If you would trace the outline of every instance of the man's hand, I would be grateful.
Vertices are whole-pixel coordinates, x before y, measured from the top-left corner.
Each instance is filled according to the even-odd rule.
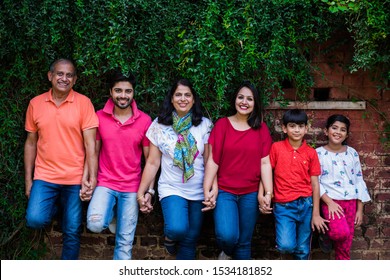
[[[28,199],[30,198],[30,195],[33,182],[32,179],[25,179],[25,194]]]
[[[83,179],[81,186],[80,195],[79,195],[81,200],[84,201],[90,201],[92,197],[93,192],[96,186],[96,180],[89,180]]]

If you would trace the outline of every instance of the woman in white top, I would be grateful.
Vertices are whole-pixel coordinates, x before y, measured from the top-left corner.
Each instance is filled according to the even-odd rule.
[[[148,214],[153,208],[150,202],[155,191],[147,188],[156,175],[161,165],[161,172],[158,184],[158,191],[164,219],[165,248],[169,254],[176,255],[176,259],[195,259],[197,240],[200,234],[203,219],[202,208],[202,203],[204,199],[203,188],[204,166],[208,156],[208,139],[212,126],[212,122],[203,116],[200,100],[188,79],[179,79],[174,84],[166,96],[163,105],[162,111],[149,128],[146,135],[150,141],[150,152],[143,173],[137,197],[141,211]]]

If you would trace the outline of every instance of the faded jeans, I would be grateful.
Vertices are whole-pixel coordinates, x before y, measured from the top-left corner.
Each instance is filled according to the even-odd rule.
[[[97,186],[90,201],[87,212],[87,227],[91,232],[99,233],[108,227],[113,218],[116,217],[116,227],[114,255],[113,260],[130,260],[132,257],[132,251],[135,232],[137,224],[139,207],[136,198],[138,193],[126,192],[120,192],[101,186]]]

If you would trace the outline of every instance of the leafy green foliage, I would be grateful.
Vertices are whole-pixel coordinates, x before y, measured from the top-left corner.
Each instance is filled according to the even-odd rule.
[[[75,89],[91,98],[97,109],[102,107],[107,98],[106,75],[111,69],[119,67],[126,71],[132,71],[137,77],[136,99],[141,108],[155,118],[162,100],[171,82],[178,76],[186,76],[192,80],[201,97],[207,114],[214,120],[228,113],[231,94],[242,80],[247,79],[255,83],[262,94],[265,104],[272,99],[283,101],[283,82],[287,81],[292,84],[302,99],[306,97],[313,84],[310,62],[313,46],[330,38],[335,30],[348,29],[355,38],[355,50],[350,70],[379,68],[384,77],[389,78],[389,9],[388,1],[341,1],[229,0],[214,1],[210,0],[74,0],[3,0],[0,6],[0,124],[0,181],[1,229],[0,241],[2,258],[38,258],[44,247],[34,251],[19,248],[32,245],[20,238],[13,253],[7,253],[14,239],[30,233],[20,224],[24,219],[26,200],[24,193],[23,146],[25,140],[24,123],[25,110],[31,98],[47,90],[50,85],[47,80],[48,65],[55,59],[61,57],[72,57],[76,62],[79,74]]]
[[[355,72],[361,69],[368,70],[366,69],[383,68],[382,74],[383,78],[389,80],[390,76],[388,65],[390,61],[389,51],[390,17],[390,0],[349,0],[343,1],[321,0],[329,5],[329,9],[332,13],[344,15],[345,23],[347,28],[352,35],[355,41],[355,53],[353,59],[353,63],[350,68],[351,72]]]

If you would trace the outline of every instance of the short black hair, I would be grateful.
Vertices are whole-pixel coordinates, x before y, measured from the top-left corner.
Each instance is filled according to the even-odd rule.
[[[287,126],[288,123],[304,124],[307,125],[308,123],[308,119],[307,115],[303,110],[299,109],[291,109],[287,111],[286,111],[283,116],[283,125]]]
[[[202,117],[203,117],[201,101],[192,84],[188,79],[184,78],[178,78],[173,84],[171,88],[168,91],[165,97],[163,102],[161,111],[158,117],[158,123],[166,125],[173,125],[173,119],[172,114],[175,109],[171,101],[172,97],[174,94],[178,86],[181,85],[189,87],[194,99],[194,103],[192,107],[192,125],[197,126],[202,122]]]
[[[112,89],[115,85],[116,83],[121,82],[129,82],[133,87],[135,90],[136,84],[136,80],[135,76],[131,73],[125,74],[121,71],[117,69],[112,71],[108,82],[109,89]]]

